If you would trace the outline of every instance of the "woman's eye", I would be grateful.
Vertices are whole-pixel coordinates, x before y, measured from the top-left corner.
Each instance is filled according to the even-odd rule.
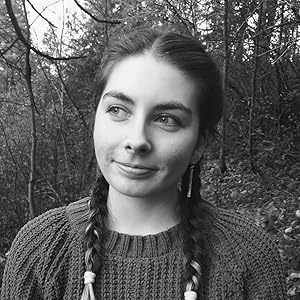
[[[179,125],[178,119],[177,121],[174,117],[173,117],[166,115],[161,115],[163,116],[159,116],[156,120],[156,122],[157,122],[163,125],[164,126],[170,126],[174,127]]]
[[[118,107],[113,107],[109,109],[109,112],[114,115],[118,115],[120,112],[120,108]]]
[[[123,119],[127,117],[128,117],[128,112],[124,109],[118,106],[110,106],[107,108],[107,112],[111,114],[114,117],[119,119]]]

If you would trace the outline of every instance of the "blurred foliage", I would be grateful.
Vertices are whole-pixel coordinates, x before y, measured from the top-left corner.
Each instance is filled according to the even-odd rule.
[[[240,147],[240,139],[233,138],[229,153],[227,159],[228,169],[223,175],[219,170],[214,144],[208,151],[204,159],[202,169],[202,191],[203,197],[213,202],[218,206],[237,212],[251,219],[254,223],[268,232],[278,245],[286,276],[289,299],[294,300],[299,299],[300,291],[300,189],[300,169],[298,163],[298,149],[294,143],[295,133],[288,128],[281,128],[286,139],[278,140],[275,136],[272,141],[263,136],[257,142],[256,155],[257,173],[253,173],[250,169],[245,148]]]

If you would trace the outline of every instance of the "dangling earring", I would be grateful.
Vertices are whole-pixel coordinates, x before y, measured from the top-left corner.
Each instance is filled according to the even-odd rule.
[[[188,190],[187,195],[188,198],[191,198],[192,192],[193,176],[194,169],[194,165],[193,163],[190,167],[189,172]]]

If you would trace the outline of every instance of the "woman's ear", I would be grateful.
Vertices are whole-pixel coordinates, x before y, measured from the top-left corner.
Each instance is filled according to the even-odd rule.
[[[200,134],[196,145],[192,156],[192,164],[199,162],[203,155],[203,154],[208,142],[208,133],[206,130],[205,132]]]

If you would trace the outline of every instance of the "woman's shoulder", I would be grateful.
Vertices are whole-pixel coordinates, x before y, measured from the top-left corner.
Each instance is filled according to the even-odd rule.
[[[52,209],[34,218],[24,225],[18,233],[14,240],[10,249],[4,272],[2,292],[6,299],[21,299],[21,294],[25,291],[29,293],[32,285],[38,286],[32,293],[45,292],[45,286],[52,287],[50,282],[59,277],[69,265],[71,260],[71,256],[76,252],[81,251],[81,232],[84,232],[84,227],[88,215],[87,204],[87,199],[82,199],[66,206]],[[29,297],[23,299],[32,299],[33,294]]]
[[[65,206],[51,209],[45,212],[29,221],[21,228],[16,237],[13,243],[24,243],[25,246],[30,240],[37,242],[37,239],[40,235],[44,240],[54,235],[57,237],[57,234],[61,234],[63,235],[67,232],[71,231],[78,232],[79,227],[82,227],[87,220],[88,216],[87,204],[88,198],[84,198]]]
[[[72,233],[79,235],[83,235],[87,224],[89,215],[88,202],[90,198],[91,197],[86,197],[82,199],[77,201],[70,204],[66,207],[66,212],[70,225],[70,229]]]
[[[26,255],[26,252],[32,253],[34,247],[34,252],[36,252],[40,249],[41,251],[52,248],[54,241],[59,242],[61,245],[74,235],[84,231],[84,227],[88,217],[87,202],[87,198],[85,198],[69,204],[70,205],[51,209],[34,218],[26,223],[20,230],[13,241],[10,252],[17,252],[24,253],[21,255]]]
[[[214,227],[213,225],[214,232],[220,234],[224,239],[228,238],[231,239],[238,240],[242,239],[243,241],[247,240],[247,241],[256,243],[260,241],[263,243],[270,243],[274,245],[274,241],[273,241],[268,233],[261,228],[255,224],[254,219],[230,210],[219,208],[215,208],[215,214]]]
[[[216,210],[214,222],[211,233],[211,245],[216,254],[225,261],[232,263],[237,266],[254,274],[261,272],[266,272],[270,271],[270,275],[276,272],[282,274],[282,265],[277,244],[274,239],[265,231],[254,223],[254,220],[234,212],[228,210],[217,208]]]
[[[53,208],[30,220],[20,229],[14,240],[12,244],[11,250],[16,248],[16,246],[19,248],[24,248],[28,247],[31,243],[38,244],[40,240],[45,241],[46,237],[49,237],[54,230],[56,234],[59,230],[66,230],[66,226],[68,221],[66,217],[66,208],[64,205],[63,207]]]
[[[253,252],[265,251],[266,252],[278,252],[277,247],[275,242],[268,233],[261,228],[255,224],[254,220],[249,217],[244,216],[238,213],[228,210],[220,208],[215,208],[215,215],[214,224],[212,230],[212,236],[217,239],[220,244],[230,246],[238,250],[242,249],[244,253]]]
[[[216,209],[215,213],[214,224],[211,231],[211,253],[213,259],[226,275],[229,281],[235,280],[241,276],[245,289],[249,295],[256,295],[260,299],[286,299],[286,291],[284,274],[278,248],[274,240],[269,234],[259,227],[249,218],[233,212],[223,209]]]

